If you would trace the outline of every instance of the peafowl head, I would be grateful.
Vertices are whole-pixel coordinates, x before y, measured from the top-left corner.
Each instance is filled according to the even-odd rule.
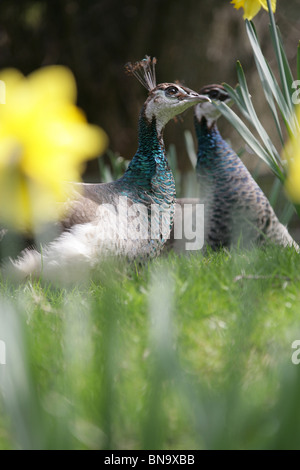
[[[144,110],[147,120],[151,122],[155,117],[158,131],[161,131],[167,122],[190,107],[196,104],[204,101],[209,102],[210,98],[197,93],[190,89],[182,85],[171,83],[163,83],[156,86],[154,89],[149,92],[149,96],[144,105]]]
[[[204,101],[209,102],[211,101],[209,97],[198,93],[178,83],[162,83],[156,86],[155,65],[157,59],[146,56],[143,60],[134,64],[129,63],[126,66],[127,71],[135,76],[150,93],[144,105],[143,110],[146,119],[151,122],[155,119],[158,133],[160,133],[169,120],[170,120],[190,107],[196,104]]]
[[[222,102],[230,106],[234,103],[223,86],[216,84],[212,84],[201,88],[200,93],[210,99],[210,102],[206,102],[198,103],[195,107],[195,116],[199,122],[204,118],[205,118],[209,127],[221,116],[221,112],[218,109],[218,104]]]

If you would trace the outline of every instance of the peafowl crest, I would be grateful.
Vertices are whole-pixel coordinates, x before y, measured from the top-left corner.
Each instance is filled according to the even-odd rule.
[[[133,63],[129,62],[125,65],[125,69],[127,73],[135,76],[138,80],[149,92],[156,87],[156,76],[155,67],[158,60],[154,57],[152,60],[149,56],[145,56],[143,60]]]
[[[60,222],[62,233],[48,245],[44,246],[41,253],[36,250],[28,250],[16,260],[10,262],[6,270],[11,275],[22,279],[28,276],[41,276],[54,282],[69,282],[80,281],[92,270],[99,267],[103,258],[109,256],[121,256],[131,260],[142,260],[155,257],[160,253],[169,235],[173,223],[175,199],[175,186],[174,179],[166,158],[163,137],[163,129],[169,120],[201,101],[210,99],[181,85],[173,83],[162,83],[156,86],[155,66],[157,61],[147,56],[142,61],[126,65],[126,71],[135,76],[148,91],[148,96],[140,112],[138,131],[138,148],[122,178],[110,183],[88,184],[72,184],[72,195],[65,205],[65,217]]]

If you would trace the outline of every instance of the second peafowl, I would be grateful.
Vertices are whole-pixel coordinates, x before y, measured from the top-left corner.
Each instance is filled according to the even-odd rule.
[[[238,156],[230,146],[223,138],[218,130],[217,121],[221,114],[215,105],[221,102],[229,104],[231,100],[224,87],[220,85],[213,84],[201,88],[200,93],[210,98],[211,102],[198,103],[195,107],[194,122],[198,148],[196,170],[200,195],[199,199],[188,200],[188,202],[204,204],[204,228],[204,244],[214,250],[223,247],[260,245],[269,242],[285,246],[294,246],[298,252],[299,248],[285,226],[280,223],[269,201]],[[180,251],[185,250],[183,242],[174,240],[174,231],[172,231],[171,238],[168,246]],[[180,217],[186,203],[186,199],[177,199]],[[175,213],[175,226],[178,221]]]

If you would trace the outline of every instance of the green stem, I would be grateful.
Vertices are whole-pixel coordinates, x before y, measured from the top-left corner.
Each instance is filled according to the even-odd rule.
[[[271,5],[271,0],[267,0],[268,7],[270,20],[271,24],[271,27],[273,34],[275,51],[277,59],[281,81],[285,98],[290,110],[292,109],[290,101],[290,95],[289,90],[284,71],[284,67],[281,53],[279,37],[278,36],[275,20]]]

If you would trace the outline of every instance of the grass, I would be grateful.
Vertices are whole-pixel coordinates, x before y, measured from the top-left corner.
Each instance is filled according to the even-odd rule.
[[[292,363],[292,342],[300,337],[300,257],[291,249],[268,247],[261,249],[193,255],[189,257],[180,257],[172,253],[141,268],[111,265],[103,268],[104,274],[82,286],[67,290],[30,282],[21,286],[1,285],[0,338],[6,344],[6,365],[0,365],[0,383],[2,390],[0,405],[0,449],[289,449],[299,449],[299,417],[300,367]]]

